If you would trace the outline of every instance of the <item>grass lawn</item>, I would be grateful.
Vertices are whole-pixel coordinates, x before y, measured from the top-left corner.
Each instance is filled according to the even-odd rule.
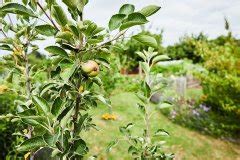
[[[141,129],[144,125],[140,114],[135,104],[139,101],[136,96],[132,93],[119,93],[119,94],[112,96],[111,99],[113,107],[113,112],[118,116],[118,120],[114,121],[107,121],[101,120],[101,115],[108,112],[108,108],[102,105],[95,109],[91,109],[95,116],[94,121],[100,129],[99,131],[92,130],[85,133],[89,135],[84,135],[84,137],[87,137],[91,149],[90,151],[91,155],[98,155],[98,159],[103,160],[127,160],[131,159],[127,153],[128,145],[126,142],[122,141],[115,147],[112,150],[108,155],[105,151],[107,144],[112,140],[121,137],[121,135],[118,128],[131,122],[135,122],[134,131],[138,134],[142,134]],[[158,111],[156,110],[154,115],[152,117],[152,130],[154,131],[159,128],[163,128],[169,132],[171,136],[165,140],[167,141],[166,146],[167,151],[175,153],[176,157],[175,159],[188,160],[192,160],[196,159],[201,160],[212,160],[216,159],[221,160],[240,160],[240,146],[204,135],[201,134],[182,127],[171,122]]]

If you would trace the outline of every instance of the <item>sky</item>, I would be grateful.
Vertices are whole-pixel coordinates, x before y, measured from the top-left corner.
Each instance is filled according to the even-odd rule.
[[[231,30],[233,31],[233,35],[240,37],[240,0],[91,0],[85,10],[85,17],[95,21],[96,22],[104,27],[108,23],[110,16],[118,12],[119,8],[122,4],[127,3],[134,4],[137,10],[147,5],[152,4],[158,5],[162,7],[160,11],[156,14],[149,18],[150,22],[148,26],[151,26],[151,30],[155,31],[163,29],[163,42],[164,46],[173,44],[177,42],[179,38],[187,34],[197,34],[203,32],[211,38],[213,38],[221,34],[226,34],[224,27],[224,16],[226,16],[230,23]],[[138,26],[133,29],[137,30]]]
[[[145,27],[150,29],[154,32],[159,32],[163,29],[163,46],[172,45],[180,40],[178,39],[184,35],[197,34],[202,32],[211,38],[214,38],[222,34],[226,34],[224,27],[224,17],[227,17],[230,23],[230,26],[234,36],[240,37],[240,0],[89,0],[89,4],[85,7],[84,18],[91,20],[95,22],[100,26],[107,27],[111,15],[116,14],[121,6],[121,5],[128,3],[135,5],[137,11],[143,7],[152,4],[157,5],[162,7],[159,12],[149,18],[149,24]],[[128,32],[137,32],[139,29],[139,27],[134,27]],[[45,42],[44,46],[50,43],[49,42]],[[4,52],[0,50],[0,56]],[[0,38],[2,38],[1,34]]]

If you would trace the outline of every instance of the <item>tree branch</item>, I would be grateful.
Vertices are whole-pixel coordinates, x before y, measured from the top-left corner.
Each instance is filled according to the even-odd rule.
[[[5,32],[4,32],[2,28],[0,28],[0,30],[5,38],[7,38],[8,37]]]
[[[77,133],[76,134],[77,130],[78,126],[77,128],[78,122],[78,116],[80,108],[81,99],[81,95],[78,95],[76,101],[75,112],[73,116],[74,128],[74,133],[75,137]]]
[[[7,14],[7,15],[12,26],[14,25],[12,20],[9,14]]]
[[[55,24],[53,20],[46,12],[39,2],[37,2],[37,4],[46,16],[57,30],[59,30],[56,24]]]
[[[76,99],[76,103],[75,110],[73,118],[74,126],[73,133],[74,131],[74,136],[76,136],[77,132],[78,119],[78,115],[81,113],[79,113],[81,106],[80,107],[81,103],[81,96],[79,92]],[[78,80],[76,85],[77,89],[80,88],[82,81],[82,77],[80,73],[80,77],[79,80]],[[81,40],[81,47],[82,47],[84,39],[84,37],[82,37]],[[80,20],[83,21],[83,12],[80,16]]]
[[[104,42],[101,44],[95,47],[90,48],[88,51],[90,50],[97,49],[107,44],[116,40],[126,33],[127,30],[120,32],[116,35],[112,38],[114,39],[107,40],[109,41]]]
[[[27,99],[30,100],[31,96],[31,85],[29,73],[30,69],[29,71],[29,66],[28,53],[27,55],[29,45],[29,41],[27,40],[26,44],[24,46],[24,52],[25,68],[25,73],[26,81],[26,85]]]
[[[7,34],[1,29],[3,28],[0,28],[0,30],[5,38],[8,38]],[[19,50],[15,45],[14,43],[13,46],[18,52]]]

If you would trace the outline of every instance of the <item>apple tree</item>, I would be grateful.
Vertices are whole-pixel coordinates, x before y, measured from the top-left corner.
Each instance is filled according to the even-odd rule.
[[[82,133],[88,131],[96,126],[92,121],[91,115],[89,115],[88,110],[93,107],[97,107],[98,100],[110,107],[110,102],[101,93],[94,91],[93,86],[102,84],[101,80],[98,76],[101,72],[101,67],[109,67],[109,61],[108,57],[111,47],[115,41],[123,37],[127,30],[134,26],[147,24],[147,18],[157,12],[161,8],[154,5],[150,5],[136,11],[134,5],[126,4],[120,7],[119,12],[113,15],[110,19],[107,29],[99,26],[91,20],[84,19],[84,7],[88,4],[88,0],[63,0],[60,2],[53,0],[47,0],[43,2],[36,0],[21,0],[23,2],[7,0],[0,6],[0,18],[1,26],[0,30],[3,36],[0,41],[0,46],[1,52],[6,51],[11,53],[10,58],[15,62],[7,65],[11,65],[8,78],[16,74],[19,78],[19,83],[20,89],[15,91],[19,93],[19,97],[16,101],[16,113],[8,114],[0,117],[5,118],[22,123],[26,128],[26,132],[18,132],[26,139],[16,148],[20,152],[28,152],[30,157],[33,158],[35,153],[43,148],[47,148],[51,149],[51,156],[63,159],[81,159],[88,153],[89,149],[85,141],[82,137]],[[33,81],[34,76],[39,73],[39,69],[34,69],[34,64],[30,64],[28,60],[28,55],[35,51],[43,50],[39,44],[43,42],[50,42],[49,39],[53,39],[55,43],[44,48],[44,50],[50,54],[52,69],[50,78],[45,82],[41,84]],[[150,46],[157,46],[156,40],[152,37],[144,35],[137,35],[135,39]],[[115,30],[116,33],[113,37],[111,33]],[[67,10],[62,8],[64,4]]]

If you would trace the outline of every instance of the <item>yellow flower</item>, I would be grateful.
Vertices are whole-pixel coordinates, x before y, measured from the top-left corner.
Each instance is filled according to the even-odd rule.
[[[113,114],[112,116],[111,114],[111,119],[114,120],[118,119],[117,118],[117,116]]]
[[[106,113],[102,115],[102,119],[107,120],[116,120],[117,118],[117,116],[113,114]]]
[[[8,90],[8,87],[5,85],[0,85],[0,94],[2,94]]]

